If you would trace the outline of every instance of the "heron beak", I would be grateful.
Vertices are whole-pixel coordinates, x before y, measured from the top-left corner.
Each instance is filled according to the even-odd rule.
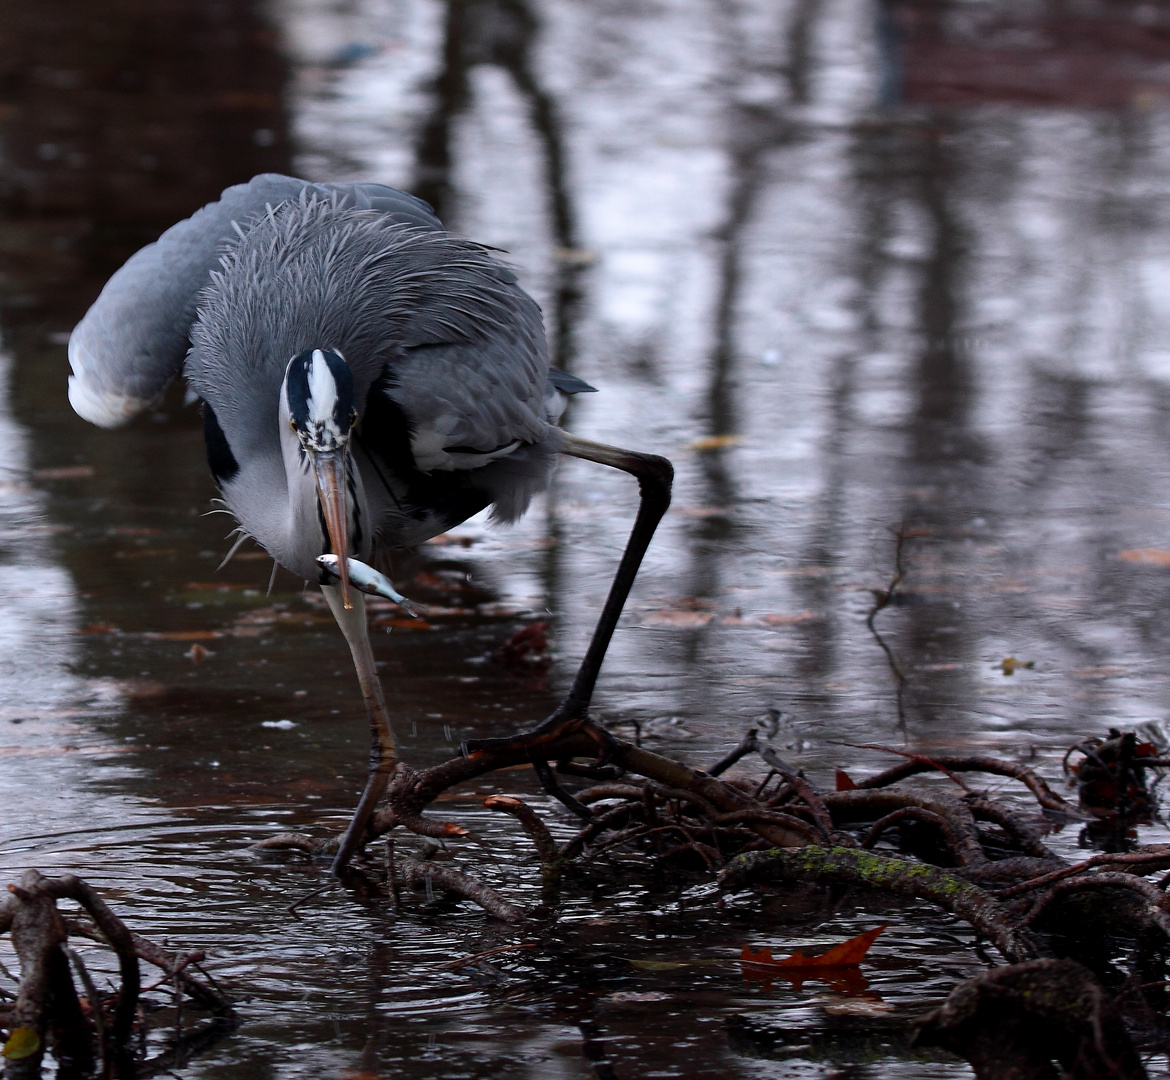
[[[346,449],[316,452],[312,457],[318,493],[330,542],[334,553],[338,558],[338,568],[342,601],[345,609],[352,609],[351,589],[348,568],[349,546],[347,505],[346,498],[347,486]]]

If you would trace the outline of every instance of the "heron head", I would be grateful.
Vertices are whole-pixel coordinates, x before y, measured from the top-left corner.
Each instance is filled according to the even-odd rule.
[[[358,417],[354,397],[354,387],[352,375],[341,354],[334,350],[314,349],[300,353],[290,361],[286,375],[287,401],[291,426],[305,450],[314,453],[345,450]]]
[[[329,541],[337,558],[342,598],[345,609],[352,606],[348,571],[349,543],[348,491],[350,487],[348,453],[350,437],[358,420],[352,375],[342,356],[335,350],[314,349],[297,354],[288,364],[285,382],[290,426],[313,467],[318,495]]]

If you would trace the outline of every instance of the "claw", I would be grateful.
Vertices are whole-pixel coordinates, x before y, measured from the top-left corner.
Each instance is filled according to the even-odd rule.
[[[375,569],[351,557],[347,561],[348,578],[351,584],[363,592],[392,600],[415,618],[421,617],[417,607],[394,589],[389,579]],[[338,564],[338,557],[334,554],[323,554],[315,560],[330,577],[340,579],[341,573]]]

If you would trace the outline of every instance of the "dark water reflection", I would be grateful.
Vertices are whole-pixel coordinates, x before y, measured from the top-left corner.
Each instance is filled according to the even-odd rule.
[[[594,868],[571,888],[563,920],[537,934],[493,926],[466,908],[396,917],[384,901],[325,894],[291,920],[284,905],[323,880],[311,867],[259,861],[246,845],[277,830],[339,825],[360,786],[364,737],[349,659],[327,613],[284,574],[267,596],[269,563],[252,551],[217,575],[226,519],[213,517],[197,419],[178,398],[125,432],[96,432],[66,406],[64,338],[114,264],[225,186],[265,169],[411,185],[439,203],[454,229],[508,250],[547,312],[558,360],[604,391],[575,403],[571,426],[584,435],[669,453],[679,469],[677,496],[605,667],[598,711],[612,722],[639,721],[649,744],[700,764],[715,759],[750,723],[779,710],[776,739],[821,783],[837,763],[864,773],[885,760],[855,743],[1036,755],[1051,776],[1059,749],[1114,724],[1164,730],[1170,584],[1170,188],[1170,119],[1156,79],[1126,84],[1113,55],[1136,33],[1145,58],[1167,18],[1163,5],[1116,6],[1095,65],[1113,73],[1102,101],[1060,82],[1006,84],[980,38],[1061,57],[1059,34],[990,5],[963,5],[985,21],[922,21],[925,7],[736,2],[661,5],[504,0],[280,0],[263,16],[247,3],[0,4],[0,324],[5,388],[0,421],[0,866],[76,870],[100,885],[143,932],[210,950],[216,972],[249,998],[241,1031],[188,1069],[206,1075],[592,1076],[603,1058],[622,1076],[965,1076],[963,1065],[906,1056],[907,1021],[979,965],[965,930],[932,913],[848,900],[826,925],[805,903],[735,906],[717,917],[704,890]],[[474,523],[399,568],[407,590],[461,612],[377,641],[409,760],[438,761],[463,738],[515,728],[546,712],[581,654],[634,508],[629,483],[568,462],[549,498],[508,534]],[[895,922],[875,947],[868,995],[743,983],[731,961],[744,938],[793,947],[866,929],[885,914]],[[482,837],[467,859],[514,898],[537,900],[529,850],[469,792],[442,808]],[[547,684],[502,669],[489,654],[535,615],[552,620],[558,656]],[[904,595],[876,620],[906,680],[902,696],[864,617],[892,574],[897,530],[904,531]],[[480,972],[444,973],[442,960],[535,936],[542,942]],[[631,959],[728,962],[647,972]],[[1007,655],[1036,665],[1006,678]],[[522,773],[498,782],[530,793]]]

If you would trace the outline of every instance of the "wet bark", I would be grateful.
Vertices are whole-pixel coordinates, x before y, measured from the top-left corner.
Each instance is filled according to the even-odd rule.
[[[939,1046],[961,1055],[973,1066],[977,1080],[1057,1080],[1061,1075],[1053,1063],[1057,1061],[1071,1080],[1144,1080],[1147,1074],[1120,1016],[1091,971],[1072,961],[1045,959],[995,969],[960,984],[941,1007],[922,1019],[914,1036],[917,1046]]]
[[[142,1070],[135,1054],[139,1018],[140,958],[160,968],[196,1003],[216,1016],[220,1035],[234,1018],[230,1001],[208,980],[199,980],[183,969],[203,958],[203,953],[173,954],[132,933],[89,885],[72,874],[53,879],[28,869],[0,906],[0,933],[9,932],[20,963],[21,972],[17,1002],[4,1021],[11,1035],[5,1049],[5,1077],[9,1080],[39,1079],[45,1049],[52,1049],[61,1080],[96,1075],[132,1078]],[[70,954],[66,946],[71,935],[106,944],[118,957],[121,983],[113,1000],[102,1002],[79,957],[72,955],[87,994],[89,1018],[82,1007],[70,970]],[[92,920],[62,917],[55,904],[62,898],[79,903]],[[180,1056],[184,1039],[180,1037],[171,1057]],[[106,1008],[113,1013],[107,1021]]]

